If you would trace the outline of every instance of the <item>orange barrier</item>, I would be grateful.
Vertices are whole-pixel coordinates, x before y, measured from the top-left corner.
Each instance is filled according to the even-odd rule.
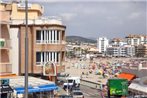
[[[0,78],[6,78],[18,76],[15,74],[0,74]]]

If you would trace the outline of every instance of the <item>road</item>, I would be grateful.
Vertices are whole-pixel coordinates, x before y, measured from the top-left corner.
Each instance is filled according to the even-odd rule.
[[[98,89],[94,89],[92,88],[87,86],[81,85],[80,88],[84,95],[84,98],[102,98],[100,95],[100,91],[96,90]]]

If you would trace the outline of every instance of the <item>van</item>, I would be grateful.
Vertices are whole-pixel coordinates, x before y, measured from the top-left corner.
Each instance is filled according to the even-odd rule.
[[[64,82],[63,87],[64,89],[69,88],[67,89],[71,88],[72,89],[74,87],[80,87],[80,77],[67,77],[65,83]]]

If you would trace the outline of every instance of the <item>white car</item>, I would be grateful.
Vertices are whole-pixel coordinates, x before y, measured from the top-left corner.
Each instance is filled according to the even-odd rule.
[[[84,98],[84,97],[83,93],[79,90],[75,90],[70,94],[74,97],[72,98]]]

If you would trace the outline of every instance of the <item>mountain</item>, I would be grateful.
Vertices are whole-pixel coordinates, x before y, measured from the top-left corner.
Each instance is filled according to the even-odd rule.
[[[91,39],[82,37],[80,36],[66,36],[66,41],[69,42],[79,42],[92,43],[96,43],[96,40]]]

